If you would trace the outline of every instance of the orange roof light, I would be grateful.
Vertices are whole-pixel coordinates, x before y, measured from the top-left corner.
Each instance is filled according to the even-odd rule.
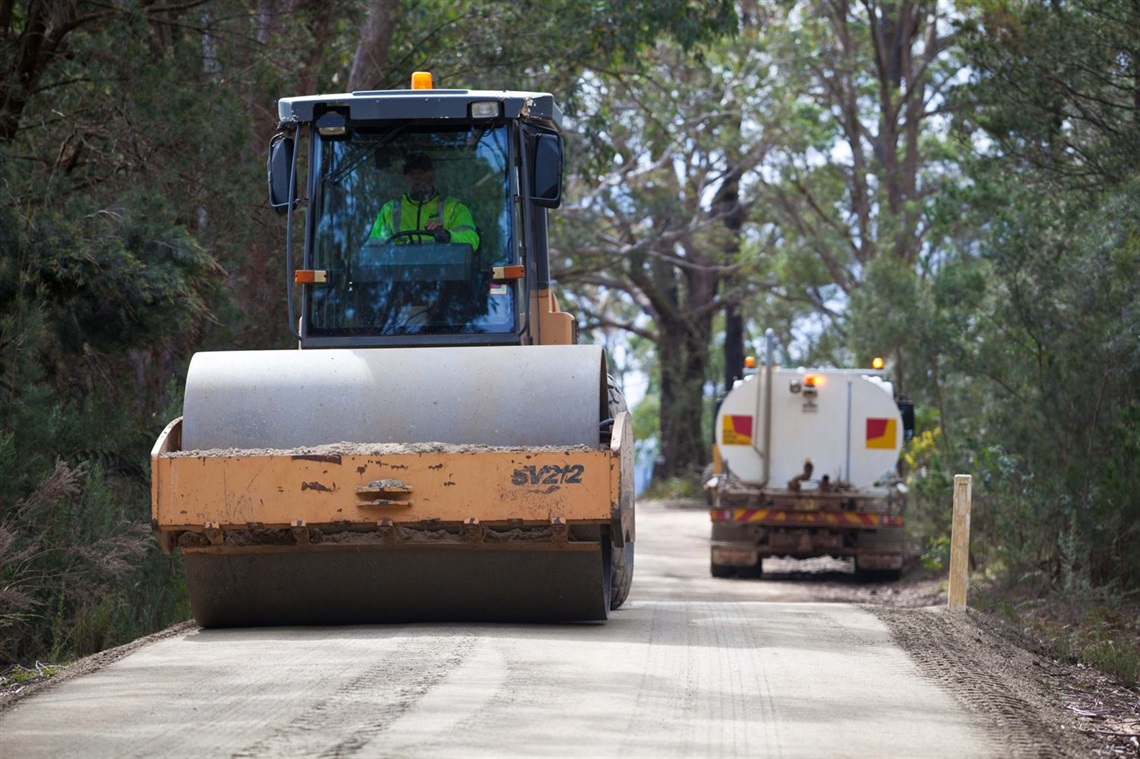
[[[756,367],[756,360],[754,356],[747,356],[744,360],[744,368],[752,369]]]
[[[428,90],[433,89],[432,74],[426,71],[417,71],[412,74],[411,83],[411,89],[416,90]]]
[[[804,378],[804,386],[810,388],[821,387],[824,383],[822,375],[811,374],[807,374]]]
[[[876,370],[882,370],[884,366],[884,361],[882,357],[877,356],[872,359],[872,368]]]

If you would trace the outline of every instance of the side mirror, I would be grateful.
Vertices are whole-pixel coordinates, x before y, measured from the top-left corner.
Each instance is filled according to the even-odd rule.
[[[560,207],[563,163],[563,147],[561,138],[558,134],[541,133],[534,136],[531,166],[531,201],[540,207],[555,208]]]
[[[269,152],[268,167],[269,205],[280,214],[285,214],[293,200],[291,189],[291,180],[294,169],[294,138],[282,135],[276,135],[271,142]]]

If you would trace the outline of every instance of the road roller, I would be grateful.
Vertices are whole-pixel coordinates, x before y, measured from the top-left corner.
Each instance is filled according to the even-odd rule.
[[[189,362],[182,415],[168,424],[152,450],[152,527],[163,550],[182,554],[193,617],[204,627],[466,621],[600,622],[627,599],[632,581],[635,534],[631,419],[602,347],[579,343],[574,317],[561,310],[552,287],[547,243],[548,211],[562,203],[562,116],[549,93],[435,89],[427,72],[416,73],[410,88],[284,98],[278,101],[279,126],[268,148],[269,202],[286,225],[287,316],[298,349],[200,352]]]
[[[860,579],[888,580],[900,577],[903,563],[906,489],[898,473],[899,452],[914,430],[913,403],[896,395],[881,366],[858,369],[777,367],[774,362],[774,335],[767,331],[764,361],[758,368],[753,365],[720,402],[716,417],[713,463],[703,487],[711,506],[710,566],[713,577],[760,577],[763,558],[785,556],[799,559],[826,556],[851,558]]]

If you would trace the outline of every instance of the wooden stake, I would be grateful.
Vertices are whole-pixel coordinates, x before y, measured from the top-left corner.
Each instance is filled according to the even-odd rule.
[[[953,611],[963,611],[966,607],[968,579],[968,567],[971,497],[971,485],[972,479],[970,475],[954,475],[953,511],[948,598],[948,610]]]

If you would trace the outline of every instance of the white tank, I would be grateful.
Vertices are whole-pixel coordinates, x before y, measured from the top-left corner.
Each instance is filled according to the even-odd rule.
[[[716,442],[729,473],[750,486],[786,489],[788,482],[804,472],[806,460],[812,463],[811,477],[800,485],[805,490],[817,489],[825,474],[833,485],[848,483],[857,490],[869,490],[895,468],[903,439],[903,425],[891,383],[863,371],[828,369],[772,369],[771,420],[768,428],[766,387],[768,374],[763,367],[757,373],[738,382],[722,403],[716,418]],[[765,454],[770,447],[770,462]]]

